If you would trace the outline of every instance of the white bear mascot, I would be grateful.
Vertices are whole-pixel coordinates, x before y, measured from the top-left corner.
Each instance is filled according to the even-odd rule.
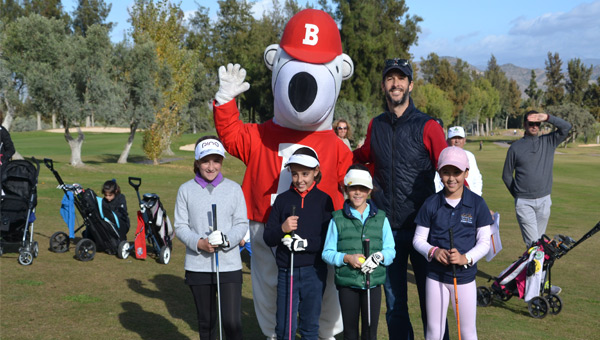
[[[244,124],[239,118],[239,113],[234,98],[250,88],[244,80],[247,72],[238,65],[221,66],[219,70],[220,87],[215,96],[214,111],[215,128],[228,153],[242,160],[247,167],[242,186],[247,204],[252,248],[251,267],[254,306],[261,329],[268,339],[276,339],[275,324],[278,270],[272,249],[263,242],[263,231],[276,195],[290,189],[291,175],[283,166],[295,150],[305,145],[314,149],[318,154],[322,176],[319,188],[331,196],[336,210],[343,207],[343,195],[339,188],[346,171],[352,163],[352,153],[332,129],[334,109],[340,90],[341,82],[352,75],[354,66],[349,56],[343,53],[338,27],[333,19],[326,13],[320,10],[308,9],[295,14],[286,25],[280,44],[269,45],[264,52],[265,63],[272,72],[272,87],[274,95],[274,118],[261,124]],[[327,286],[323,299],[319,335],[319,339],[331,339],[343,329],[337,292],[334,282],[334,268],[329,266]]]

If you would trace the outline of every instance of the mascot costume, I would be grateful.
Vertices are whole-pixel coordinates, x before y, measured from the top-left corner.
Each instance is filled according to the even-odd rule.
[[[227,151],[245,163],[247,167],[242,184],[247,206],[253,252],[251,259],[251,272],[255,310],[261,329],[268,339],[275,338],[277,284],[277,267],[273,250],[263,242],[264,227],[276,196],[290,188],[292,175],[283,166],[296,149],[305,146],[313,148],[319,156],[322,178],[319,188],[331,196],[336,210],[343,207],[343,195],[339,188],[346,171],[352,162],[352,153],[332,129],[334,109],[340,90],[341,82],[352,75],[354,66],[349,56],[343,53],[338,26],[327,13],[319,10],[307,9],[295,14],[286,25],[280,44],[269,45],[264,52],[264,61],[272,73],[272,88],[274,95],[274,118],[261,124],[245,124],[241,122],[234,98],[250,88],[244,80],[247,72],[238,65],[221,66],[219,70],[220,87],[215,96],[214,119],[217,132]],[[324,294],[320,322],[319,339],[331,339],[343,329],[337,292],[334,282],[334,270],[330,265],[326,290]]]

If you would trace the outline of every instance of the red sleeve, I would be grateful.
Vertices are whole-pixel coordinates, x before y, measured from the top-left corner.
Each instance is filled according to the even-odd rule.
[[[364,143],[361,147],[354,150],[353,153],[353,163],[357,163],[366,164],[371,162],[370,147],[371,129],[373,120],[371,120],[368,126],[367,132]]]
[[[228,153],[235,157],[240,159],[243,163],[247,165],[250,158],[252,144],[252,132],[255,128],[256,124],[244,124],[239,118],[239,112],[235,100],[231,100],[230,102],[217,106],[217,102],[213,102],[213,108],[215,128],[219,137]]]
[[[442,150],[447,147],[447,143],[445,137],[443,129],[435,120],[431,119],[425,124],[423,136],[423,141],[425,146],[429,153],[430,158],[435,169],[437,169],[437,164],[439,156]]]

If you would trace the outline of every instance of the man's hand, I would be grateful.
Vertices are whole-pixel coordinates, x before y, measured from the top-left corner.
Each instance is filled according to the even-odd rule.
[[[531,114],[527,116],[527,120],[530,122],[544,122],[548,120],[548,114],[544,113],[534,113],[536,114]]]
[[[228,64],[226,69],[224,65],[219,68],[219,89],[215,95],[215,99],[219,105],[225,104],[242,93],[248,90],[250,87],[249,83],[244,81],[246,74],[246,70],[242,68],[239,64]]]

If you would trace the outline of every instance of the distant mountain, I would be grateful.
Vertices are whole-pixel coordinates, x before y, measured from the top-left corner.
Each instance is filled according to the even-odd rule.
[[[509,63],[499,66],[505,73],[508,79],[513,79],[517,82],[523,98],[528,98],[524,91],[529,85],[532,69],[518,66]],[[582,63],[587,66],[593,65],[591,80],[592,82],[596,82],[600,76],[600,59],[596,58],[590,58],[582,60]],[[534,69],[536,76],[536,80],[538,87],[544,90],[547,88],[544,84],[546,80],[545,68],[538,68]],[[479,74],[484,73],[487,66],[476,66],[469,64],[469,69],[474,70]],[[441,59],[446,59],[453,65],[455,64],[458,58],[454,57],[442,56]],[[567,61],[563,61],[564,70],[565,76],[567,72]]]

